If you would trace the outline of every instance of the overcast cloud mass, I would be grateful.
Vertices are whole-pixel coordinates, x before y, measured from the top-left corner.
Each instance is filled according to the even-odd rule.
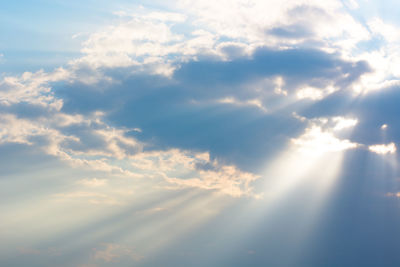
[[[397,1],[353,0],[210,0],[144,1],[130,0],[36,1],[4,1],[0,6],[0,266],[86,266],[255,266],[310,267],[400,266],[400,169],[397,149],[400,144],[400,21],[397,15],[400,5]]]

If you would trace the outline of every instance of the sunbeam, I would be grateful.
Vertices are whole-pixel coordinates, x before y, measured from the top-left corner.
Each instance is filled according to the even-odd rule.
[[[395,1],[359,0],[184,0],[162,1],[123,0],[39,1],[2,1],[0,8],[0,223],[0,266],[61,267],[165,267],[188,266],[192,267],[249,266],[309,267],[400,266],[400,255],[396,250],[400,245],[400,169],[399,162],[400,129],[398,121],[400,92],[400,21],[396,12],[400,7]]]

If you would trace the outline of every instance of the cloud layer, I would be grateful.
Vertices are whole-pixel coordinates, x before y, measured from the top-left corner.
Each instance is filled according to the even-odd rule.
[[[248,256],[270,265],[278,265],[275,256],[265,260],[257,248],[244,247],[251,243],[273,250],[272,245],[256,237],[270,236],[291,255],[287,260],[295,262],[295,242],[302,243],[317,219],[335,186],[341,189],[342,198],[332,205],[332,215],[350,214],[347,207],[353,203],[392,203],[397,197],[397,148],[400,142],[400,127],[398,123],[400,74],[398,26],[379,17],[360,17],[357,12],[363,5],[362,1],[269,1],[238,0],[230,1],[179,1],[143,6],[131,6],[107,13],[111,18],[108,26],[99,26],[93,33],[76,33],[73,38],[82,40],[80,55],[55,69],[0,75],[0,152],[2,211],[6,215],[5,230],[0,231],[9,244],[0,246],[6,264],[16,262],[24,264],[34,259],[33,266],[44,266],[65,257],[66,266],[146,266],[159,264],[169,251],[174,251],[173,259],[179,259],[179,249],[190,255],[191,234],[195,235],[200,251],[213,256],[195,263],[203,267],[216,256],[211,251],[218,247],[249,265]],[[206,245],[204,239],[215,233],[219,229],[230,245],[216,239]],[[288,222],[295,222],[300,232],[285,231]],[[362,206],[359,210],[366,213],[356,220],[368,217],[368,208]],[[376,177],[385,177],[385,185],[375,181]],[[9,55],[0,51],[0,63]],[[321,263],[321,258],[313,258],[308,263]],[[237,252],[239,248],[246,252],[246,258]],[[374,229],[368,222],[364,231]],[[354,226],[347,220],[342,226]],[[231,266],[229,260],[219,262]],[[172,246],[179,239],[180,246]],[[161,256],[152,259],[152,253]],[[167,263],[176,266],[172,260]]]

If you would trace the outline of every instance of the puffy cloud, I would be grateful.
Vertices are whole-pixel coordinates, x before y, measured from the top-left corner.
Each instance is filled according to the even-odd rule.
[[[372,35],[370,40],[367,42],[361,42],[358,49],[352,53],[355,55],[352,57],[367,61],[373,69],[373,71],[362,77],[358,83],[354,85],[354,90],[358,93],[367,93],[376,90],[380,90],[387,89],[394,86],[399,86],[400,76],[400,71],[399,64],[400,60],[399,47],[400,49],[399,42],[400,38],[398,26],[386,22],[380,18],[377,17],[367,20],[367,26]]]
[[[166,44],[179,40],[183,37],[172,33],[167,25],[161,22],[155,22],[151,19],[141,18],[134,17],[125,23],[115,26],[110,27],[101,32],[96,33],[90,36],[88,40],[83,45],[82,52],[86,55],[76,62],[88,64],[95,68],[102,66],[109,67],[120,67],[138,65],[141,63],[150,63],[160,61],[162,57],[177,49]],[[147,56],[143,62],[139,62],[139,57]]]
[[[320,44],[326,41],[330,41],[325,43],[326,47],[333,47],[338,46],[342,48],[352,46],[358,42],[369,38],[369,33],[363,26],[349,15],[345,10],[341,2],[336,0],[320,2],[307,0],[301,1],[285,1],[284,5],[281,1],[270,0],[268,1],[244,1],[240,0],[232,1],[202,1],[180,0],[181,7],[194,15],[196,24],[201,25],[209,29],[217,35],[234,39],[241,39],[248,43],[256,45],[260,43],[278,46],[287,46],[296,45],[313,40],[318,40]],[[267,16],[262,11],[268,12]],[[346,35],[346,41],[343,40]]]
[[[53,93],[47,83],[68,79],[70,73],[67,69],[59,68],[50,73],[47,73],[43,71],[39,71],[35,73],[27,72],[18,77],[8,76],[4,77],[0,83],[0,105],[5,106],[21,103],[28,103],[32,105],[38,105],[44,107],[49,107],[58,110],[61,108],[62,104],[61,100],[54,98]]]
[[[341,1],[333,0],[325,1],[323,5],[318,1],[287,1],[283,3],[275,0],[263,1],[244,1],[240,0],[230,1],[196,1],[187,0],[176,2],[168,8],[174,12],[152,10],[140,6],[129,11],[115,12],[120,18],[119,23],[99,30],[90,36],[83,44],[82,52],[84,56],[69,63],[75,66],[88,66],[92,68],[99,68],[132,67],[137,71],[145,71],[170,76],[180,63],[206,56],[227,60],[232,59],[240,55],[248,55],[260,47],[266,47],[278,49],[299,48],[316,48],[349,56],[351,51],[359,41],[369,40],[370,36],[368,29],[358,22],[348,13]],[[268,11],[267,17],[260,9]]]
[[[297,97],[300,99],[304,99],[308,98],[312,100],[319,100],[323,98],[327,95],[335,91],[336,91],[334,87],[330,86],[328,86],[328,87],[324,89],[320,89],[312,87],[306,87],[298,89],[297,93]]]
[[[69,63],[76,68],[87,66],[94,69],[104,67],[108,68],[125,67],[133,67],[137,71],[149,71],[153,73],[169,76],[176,67],[176,63],[184,61],[195,57],[200,54],[219,54],[214,46],[216,42],[215,36],[204,30],[194,30],[190,33],[176,32],[172,30],[173,26],[181,24],[186,21],[186,15],[177,13],[148,10],[142,7],[140,7],[128,13],[124,11],[116,13],[123,18],[119,24],[105,28],[91,35],[83,44],[82,52],[84,56]]]
[[[340,131],[346,128],[351,128],[357,124],[357,119],[338,117],[325,118],[323,117],[309,120],[303,117],[299,117],[296,113],[295,116],[302,120],[308,121],[310,125],[301,136],[292,139],[291,142],[298,147],[299,150],[307,154],[322,154],[332,152],[337,152],[356,148],[360,146],[360,144],[354,143],[347,139],[340,139],[335,136],[335,132]]]
[[[314,127],[306,130],[305,134],[297,138],[291,140],[294,144],[299,146],[301,150],[303,150],[307,153],[318,153],[335,152],[353,148],[355,148],[359,145],[348,140],[341,140],[337,138],[331,133],[327,132],[323,132],[320,127]]]
[[[397,149],[396,150],[396,145],[392,142],[393,143],[386,144],[382,144],[372,145],[368,147],[369,150],[375,153],[380,154],[391,154],[395,153]]]
[[[393,25],[383,22],[382,19],[378,18],[374,18],[368,22],[369,29],[375,34],[383,36],[387,41],[391,43],[394,42],[398,42],[400,39],[400,35],[397,27]]]
[[[333,120],[336,124],[333,129],[336,130],[340,130],[348,128],[355,126],[358,122],[358,120],[353,118],[335,117],[334,116]]]

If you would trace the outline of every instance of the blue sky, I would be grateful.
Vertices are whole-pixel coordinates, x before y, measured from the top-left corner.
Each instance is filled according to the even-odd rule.
[[[400,22],[396,13],[400,4],[394,1],[342,0],[300,0],[278,1],[235,0],[203,1],[186,0],[168,1],[30,1],[17,1],[0,4],[0,266],[280,266],[284,267],[399,266],[400,224],[399,158],[400,128],[398,121],[400,93]]]

